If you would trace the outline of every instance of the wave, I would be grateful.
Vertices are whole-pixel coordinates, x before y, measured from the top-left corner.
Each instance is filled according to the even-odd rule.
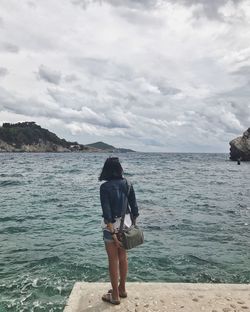
[[[34,266],[47,264],[56,263],[60,262],[62,260],[57,256],[47,256],[49,257],[45,257],[37,260],[32,261],[29,266],[34,267]]]
[[[2,173],[1,175],[0,173],[0,177],[23,177],[23,175],[21,174],[16,173],[10,174],[6,174]]]
[[[21,252],[25,252],[29,250],[26,248],[18,248],[20,249],[15,249],[8,252],[9,254],[13,254]]]
[[[80,169],[71,169],[67,170],[63,170],[59,172],[62,173],[64,174],[67,173],[82,173],[82,170]]]
[[[14,217],[0,217],[0,222],[14,221],[16,221],[16,218]]]
[[[16,222],[23,222],[27,220],[41,219],[45,219],[45,217],[41,215],[37,215],[33,216],[29,215],[31,216],[14,216],[0,217],[0,223],[3,222],[13,221]]]
[[[49,198],[42,200],[39,202],[44,203],[52,203],[60,201],[60,199],[58,198]]]
[[[158,231],[162,230],[162,227],[161,226],[153,225],[144,225],[143,228],[146,229]]]
[[[5,228],[0,230],[0,234],[8,234],[23,233],[28,231],[29,229],[26,227],[7,227]]]
[[[202,264],[200,265],[205,264],[209,264],[213,263],[209,260],[200,258],[200,257],[190,254],[191,255],[187,255],[187,258],[193,262],[197,264]]]
[[[16,180],[2,180],[4,181],[0,181],[0,187],[11,186],[15,186],[24,184],[23,183],[23,182]]]

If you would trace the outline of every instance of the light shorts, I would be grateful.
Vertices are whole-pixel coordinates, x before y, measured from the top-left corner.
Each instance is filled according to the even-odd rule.
[[[103,231],[103,239],[105,243],[110,243],[114,242],[114,241],[111,234],[109,230],[107,230],[107,226],[102,218],[101,226]],[[129,213],[127,214],[125,214],[124,223],[124,227],[130,227],[132,224],[131,218]],[[120,227],[121,217],[117,217],[119,218],[115,218],[115,223],[113,223],[113,228],[117,233]]]

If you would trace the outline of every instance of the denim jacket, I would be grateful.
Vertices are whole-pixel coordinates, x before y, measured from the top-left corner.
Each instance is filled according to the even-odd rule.
[[[122,178],[123,179],[113,179],[109,181],[103,183],[100,187],[100,199],[103,213],[102,215],[105,223],[114,223],[116,217],[121,217],[122,210],[127,194],[127,186],[126,179]],[[132,184],[128,181],[127,181],[130,186],[130,191],[128,197],[128,202],[131,209],[131,213],[135,219],[139,214],[135,194]]]

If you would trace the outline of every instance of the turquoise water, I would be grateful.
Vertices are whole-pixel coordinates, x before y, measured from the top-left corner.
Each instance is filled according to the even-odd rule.
[[[99,200],[99,183],[97,178],[107,154],[64,153],[60,154],[0,154],[0,155],[0,311],[61,311],[75,281],[108,281],[107,262],[100,229],[101,211]],[[227,154],[163,154],[131,153],[119,155],[127,177],[133,182],[141,214],[139,222],[144,229],[146,241],[144,245],[129,252],[129,281],[203,282],[250,283],[250,250],[249,246],[250,202],[250,188],[249,181],[250,163],[243,163],[239,166],[234,162],[229,162]]]

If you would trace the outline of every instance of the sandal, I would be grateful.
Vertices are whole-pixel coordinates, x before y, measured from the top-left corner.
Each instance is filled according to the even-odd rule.
[[[112,297],[112,293],[106,293],[108,294],[104,294],[102,297],[102,300],[109,303],[116,305],[119,305],[120,304],[120,300],[114,300]]]
[[[126,291],[124,292],[120,292],[119,290],[119,296],[122,298],[126,298],[127,296],[127,292]],[[112,289],[111,288],[108,292],[108,293],[112,293]]]

